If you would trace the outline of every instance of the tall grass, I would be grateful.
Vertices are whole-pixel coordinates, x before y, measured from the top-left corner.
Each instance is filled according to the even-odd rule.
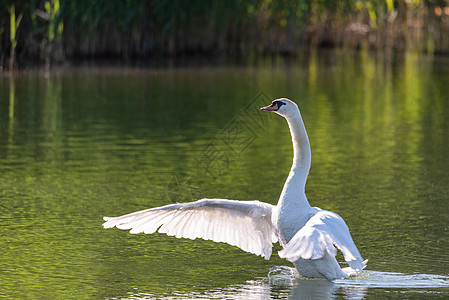
[[[0,65],[5,68],[7,59],[16,57],[20,64],[35,60],[50,63],[79,58],[92,58],[105,57],[127,59],[137,58],[144,59],[156,56],[170,56],[194,54],[223,55],[237,55],[243,53],[270,53],[295,54],[299,49],[310,46],[333,47],[347,46],[356,48],[363,44],[378,48],[388,47],[402,49],[411,45],[419,46],[428,51],[449,51],[447,32],[449,25],[449,2],[445,0],[289,0],[282,1],[266,0],[188,0],[123,0],[119,1],[99,0],[3,0],[7,5],[0,5]],[[14,13],[23,17],[20,28],[11,16],[11,6],[15,9]]]

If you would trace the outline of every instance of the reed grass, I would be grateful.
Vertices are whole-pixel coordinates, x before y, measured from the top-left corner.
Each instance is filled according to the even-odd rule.
[[[18,61],[21,66],[31,61],[40,61],[48,64],[67,60],[93,58],[146,59],[163,56],[175,56],[196,54],[235,56],[250,53],[295,55],[299,50],[309,47],[347,47],[356,48],[366,45],[373,48],[405,49],[412,46],[428,52],[449,52],[449,1],[445,0],[292,0],[281,1],[265,0],[209,0],[170,1],[166,0],[125,0],[119,1],[99,0],[95,1],[85,0],[6,0],[6,5],[0,6],[0,66],[6,70],[7,61]]]

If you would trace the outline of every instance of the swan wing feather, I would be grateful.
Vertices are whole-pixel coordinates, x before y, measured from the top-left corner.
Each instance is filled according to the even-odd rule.
[[[257,201],[242,201],[222,199],[202,199],[194,202],[166,205],[161,207],[151,208],[116,217],[104,217],[103,228],[109,228],[116,227],[120,229],[129,230],[131,234],[142,233],[150,234],[157,231],[172,236],[192,239],[200,238],[217,242],[223,242],[240,248],[245,251],[261,256],[268,260],[272,252],[272,247],[274,232],[273,226],[271,221],[272,205]]]
[[[320,210],[313,216],[307,222],[294,236],[283,249],[279,252],[279,256],[293,262],[300,258],[305,259],[320,259],[327,253],[335,257],[337,251],[335,245],[343,254],[345,259],[351,268],[357,271],[362,270],[366,264],[364,265],[363,260],[350,234],[348,227],[342,218],[335,213],[328,211]]]

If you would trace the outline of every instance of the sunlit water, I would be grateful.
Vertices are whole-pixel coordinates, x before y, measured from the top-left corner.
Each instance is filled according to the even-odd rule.
[[[167,299],[179,298],[184,299],[198,298],[209,299],[269,299],[274,298],[311,299],[360,299],[365,299],[368,289],[383,289],[386,296],[395,295],[404,297],[415,296],[415,297],[432,295],[444,297],[449,287],[449,276],[425,274],[408,274],[388,272],[364,271],[351,277],[330,282],[326,280],[301,278],[293,267],[279,266],[270,269],[269,276],[248,281],[243,284],[231,285],[225,288],[212,290],[202,293],[190,293],[186,294],[181,291],[165,296],[159,296],[149,293],[142,293],[135,291],[130,291],[127,296],[120,299],[152,299],[156,297]]]
[[[47,76],[36,71],[21,73],[12,80],[4,76],[0,80],[0,297],[12,299],[71,299],[219,298],[223,299],[336,298],[358,299],[448,297],[449,253],[449,155],[449,103],[447,89],[449,62],[446,58],[421,56],[414,52],[389,58],[367,52],[345,54],[331,52],[311,55],[295,60],[267,59],[236,66],[213,66],[148,69],[124,68],[71,68]],[[276,97],[288,97],[299,103],[308,132],[312,149],[312,167],[307,185],[307,195],[312,205],[337,212],[344,218],[363,257],[370,260],[366,269],[358,276],[332,282],[298,278],[285,260],[277,256],[278,244],[269,262],[225,244],[177,239],[163,235],[132,235],[125,231],[102,229],[102,218],[175,202],[191,201],[204,197],[257,200],[275,204],[290,167],[292,156],[291,141],[285,120],[275,115],[260,112],[258,108]]]

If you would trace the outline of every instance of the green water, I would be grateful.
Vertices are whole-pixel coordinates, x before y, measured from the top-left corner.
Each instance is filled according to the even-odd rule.
[[[331,52],[311,55],[293,60],[278,58],[253,61],[244,65],[158,68],[154,69],[95,67],[79,67],[60,70],[48,75],[35,71],[24,72],[11,79],[3,76],[0,81],[0,297],[16,299],[187,298],[264,299],[293,297],[378,299],[384,297],[445,297],[449,296],[449,117],[449,59],[408,53],[386,58],[379,54]],[[285,119],[257,109],[279,96],[296,100],[301,110],[312,146],[312,166],[307,185],[307,195],[312,205],[337,212],[345,219],[363,257],[369,259],[368,271],[356,279],[334,282],[303,280],[282,284],[270,282],[267,276],[272,267],[291,265],[275,253],[269,262],[228,245],[199,240],[192,241],[161,235],[132,235],[125,231],[102,228],[102,217],[118,215],[150,207],[208,197],[249,200],[256,199],[275,204],[289,170],[292,157],[291,141]]]

